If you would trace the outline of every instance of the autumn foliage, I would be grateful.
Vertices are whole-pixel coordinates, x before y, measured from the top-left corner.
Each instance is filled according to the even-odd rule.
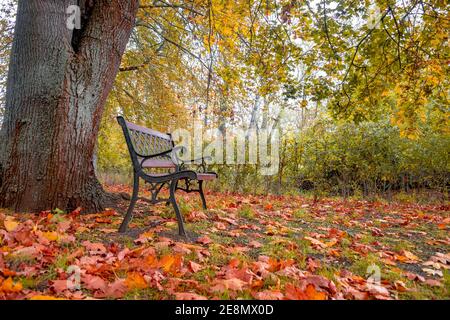
[[[373,299],[450,299],[450,252],[448,188],[450,184],[449,85],[449,8],[446,1],[388,1],[200,0],[82,1],[82,27],[67,31],[65,2],[57,1],[3,0],[0,10],[0,204],[30,213],[0,208],[0,299],[179,299],[290,299],[294,300]],[[277,152],[278,171],[270,177],[259,172],[266,165],[260,158],[253,163],[235,164],[234,154],[223,164],[210,164],[221,178],[208,184],[208,210],[202,210],[197,196],[176,194],[187,225],[189,239],[177,237],[177,222],[171,208],[139,198],[128,233],[116,233],[128,205],[131,164],[123,135],[116,121],[117,116],[164,133],[186,128],[192,135],[212,131],[224,134],[242,129],[248,142],[249,132],[280,134]],[[99,182],[117,196],[106,194]],[[250,154],[247,143],[243,159]],[[205,138],[200,148],[212,142]],[[138,196],[149,197],[148,190]]]
[[[325,199],[317,203],[308,198],[278,196],[263,197],[223,194],[208,194],[213,209],[201,211],[196,197],[184,196],[181,201],[187,218],[190,242],[176,236],[176,221],[170,210],[163,205],[151,208],[143,201],[139,202],[136,216],[127,235],[120,235],[115,232],[122,217],[115,209],[88,215],[79,215],[79,209],[67,214],[59,211],[20,215],[4,211],[0,212],[0,298],[7,299],[220,299],[290,299],[299,300],[356,299],[449,298],[449,276],[450,258],[448,250],[450,244],[448,206],[438,205],[394,204],[374,202]],[[380,279],[372,278],[370,268],[373,264],[380,269]],[[121,186],[114,186],[115,191],[128,189]]]

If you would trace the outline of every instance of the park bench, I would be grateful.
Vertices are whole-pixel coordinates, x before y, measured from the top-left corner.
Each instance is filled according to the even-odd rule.
[[[206,200],[203,190],[203,182],[209,180],[213,180],[217,178],[217,174],[213,172],[206,172],[206,162],[209,157],[204,157],[183,162],[177,154],[185,151],[185,147],[175,147],[171,134],[165,134],[127,121],[121,116],[117,117],[118,122],[122,128],[131,159],[133,168],[133,190],[130,204],[126,214],[120,227],[118,232],[125,232],[132,217],[134,207],[138,198],[140,179],[150,185],[151,198],[150,202],[154,204],[162,202],[171,203],[175,212],[178,222],[179,234],[186,237],[184,225],[184,220],[177,204],[175,197],[176,190],[182,190],[186,192],[198,192],[201,198],[203,209],[207,208]],[[169,199],[164,199],[158,198],[158,194],[165,185],[169,187]],[[194,164],[198,166],[198,171],[186,170],[186,166]],[[179,186],[179,181],[184,181],[184,188]],[[154,172],[156,169],[165,172]]]

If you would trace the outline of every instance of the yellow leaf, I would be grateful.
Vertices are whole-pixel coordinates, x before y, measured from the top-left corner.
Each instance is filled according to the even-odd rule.
[[[49,232],[45,232],[44,231],[43,236],[50,241],[56,241],[58,238],[58,234],[57,232],[53,232],[47,231]]]
[[[168,227],[173,227],[178,225],[177,222],[171,221],[169,221],[164,224]]]
[[[327,247],[331,247],[337,243],[338,242],[336,238],[335,240],[334,238],[332,239],[328,242],[326,244]]]
[[[83,233],[87,231],[90,231],[90,229],[86,227],[82,226],[81,226],[76,229],[76,233]]]
[[[404,252],[402,252],[404,256],[410,260],[415,261],[421,260],[418,258],[420,257],[418,257],[412,253],[408,251],[404,250],[402,251]]]
[[[19,224],[16,220],[15,222],[15,218],[11,216],[7,216],[4,221],[4,224],[5,228],[8,232],[12,232],[13,231],[18,227]]]

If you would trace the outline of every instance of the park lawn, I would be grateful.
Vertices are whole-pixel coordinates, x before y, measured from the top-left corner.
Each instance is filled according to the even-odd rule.
[[[116,232],[128,203],[124,200],[116,210],[110,209],[94,214],[80,215],[78,211],[67,213],[57,210],[35,214],[17,214],[0,208],[0,299],[213,299],[450,299],[450,205],[441,203],[431,204],[371,202],[359,200],[323,199],[316,202],[311,198],[298,196],[258,196],[207,192],[209,210],[202,211],[198,195],[180,192],[177,197],[186,219],[190,241],[177,236],[177,223],[171,208],[164,205],[152,206],[139,199],[128,233],[120,234]],[[114,192],[131,192],[128,186],[109,187]]]

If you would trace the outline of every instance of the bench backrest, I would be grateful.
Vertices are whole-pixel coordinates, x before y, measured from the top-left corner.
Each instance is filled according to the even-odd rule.
[[[123,130],[131,158],[136,169],[140,166],[143,157],[149,156],[172,150],[174,147],[174,143],[170,134],[162,133],[127,121],[122,117],[118,115],[117,119]],[[170,155],[165,155],[161,156],[153,157],[144,162],[144,167],[153,168],[171,168],[175,167],[174,163],[171,160]]]

